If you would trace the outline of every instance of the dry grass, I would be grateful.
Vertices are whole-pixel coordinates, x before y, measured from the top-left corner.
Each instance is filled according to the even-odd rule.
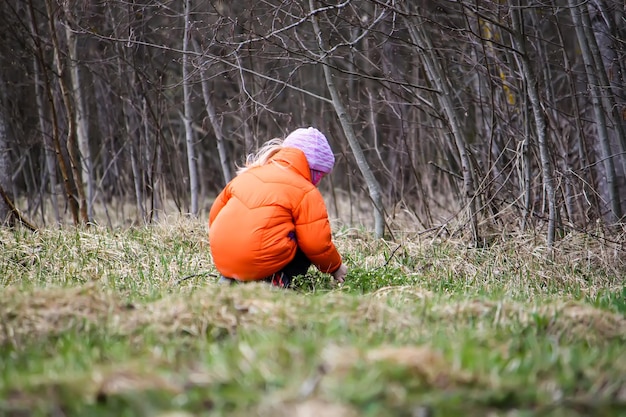
[[[366,333],[382,330],[393,332],[413,332],[421,327],[427,332],[429,323],[435,322],[439,325],[467,323],[482,323],[486,326],[544,326],[547,333],[571,340],[589,340],[598,343],[604,340],[621,339],[626,341],[626,316],[571,301],[553,302],[533,305],[513,301],[461,300],[434,294],[418,287],[388,287],[358,298],[340,292],[330,293],[322,298],[312,300],[305,295],[277,291],[264,284],[231,287],[209,284],[188,293],[165,295],[157,300],[139,303],[127,301],[118,293],[94,284],[69,288],[46,288],[26,292],[15,288],[7,288],[0,296],[2,331],[0,335],[0,344],[11,343],[18,346],[32,338],[40,338],[63,333],[71,329],[84,329],[92,326],[106,329],[110,334],[139,335],[146,331],[166,337],[183,334],[200,336],[215,328],[230,331],[259,328],[272,329],[301,326],[308,322],[342,320]],[[324,311],[323,317],[310,317],[316,311]]]
[[[182,416],[195,415],[199,407],[233,415],[319,416],[360,416],[374,404],[381,406],[369,415],[430,415],[432,408],[456,407],[447,395],[461,396],[476,416],[502,408],[506,410],[564,406],[561,397],[587,410],[626,405],[626,356],[618,352],[626,341],[626,317],[619,296],[623,293],[626,262],[622,246],[579,235],[568,235],[549,253],[537,236],[501,236],[487,249],[470,248],[460,240],[444,239],[435,234],[396,233],[396,241],[375,240],[361,229],[338,229],[336,242],[351,268],[348,285],[335,288],[323,283],[314,291],[281,291],[262,284],[219,286],[214,277],[204,221],[173,216],[153,226],[110,230],[101,227],[48,229],[33,232],[1,230],[0,360],[29,361],[27,355],[42,349],[66,349],[35,356],[44,371],[12,369],[10,362],[4,362],[0,391],[7,396],[0,409],[22,411],[35,405],[49,411],[49,404],[77,405],[78,409],[102,403],[105,409],[123,397],[135,404],[156,401],[149,393],[154,392],[169,405],[136,411],[137,415]],[[73,365],[70,358],[86,362],[84,370]],[[110,350],[113,358],[99,359]]]

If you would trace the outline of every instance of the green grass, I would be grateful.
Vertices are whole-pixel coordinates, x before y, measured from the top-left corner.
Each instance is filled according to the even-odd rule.
[[[298,278],[295,290],[277,291],[265,285],[220,286],[216,282],[203,221],[172,219],[169,224],[112,231],[99,228],[0,232],[0,415],[29,416],[189,416],[194,415],[237,416],[481,416],[490,415],[613,416],[626,415],[626,301],[624,252],[573,236],[561,240],[551,255],[521,238],[500,242],[488,249],[468,249],[462,242],[418,240],[407,236],[394,243],[343,234],[336,240],[351,270],[344,286],[334,286],[327,277],[311,270],[310,276]]]

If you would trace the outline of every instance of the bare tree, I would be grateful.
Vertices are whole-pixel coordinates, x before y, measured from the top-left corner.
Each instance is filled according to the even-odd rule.
[[[617,97],[623,92],[624,78],[619,65],[620,59],[618,55],[619,48],[617,41],[619,35],[613,27],[611,14],[619,10],[614,4],[609,8],[605,1],[596,0],[593,4],[589,4],[581,13],[584,33],[589,42],[589,50],[597,68],[597,73],[603,106],[607,115],[607,128],[611,149],[611,156],[615,155],[616,187],[621,210],[616,216],[616,221],[623,217],[623,205],[626,201],[626,119],[620,110],[620,101]],[[593,18],[590,16],[593,11]]]
[[[62,61],[62,53],[60,43],[58,39],[56,27],[56,18],[57,10],[54,8],[51,0],[45,0],[46,9],[48,16],[48,23],[53,49],[54,64],[60,89],[67,121],[68,129],[66,141],[66,149],[69,156],[72,178],[76,195],[75,201],[77,201],[80,215],[80,221],[83,223],[88,223],[89,219],[87,214],[86,199],[84,191],[81,173],[79,167],[79,158],[77,154],[77,150],[75,124],[73,106],[68,88],[63,77],[65,73],[65,67]]]
[[[480,240],[478,225],[477,200],[476,200],[473,169],[470,155],[455,106],[452,101],[453,93],[453,87],[447,73],[441,65],[441,60],[436,56],[437,52],[424,30],[425,23],[419,13],[415,13],[408,19],[407,26],[411,39],[420,52],[424,66],[430,80],[438,91],[437,98],[442,108],[461,162],[461,169],[463,178],[465,202],[467,209],[469,223],[474,243],[478,244]]]
[[[50,110],[51,129],[49,137],[56,156],[56,161],[63,180],[63,187],[68,205],[75,225],[80,222],[79,215],[79,204],[74,191],[74,183],[69,172],[61,144],[60,138],[59,115],[55,98],[52,82],[46,70],[44,51],[38,25],[37,14],[34,9],[33,0],[29,0],[27,7],[29,20],[27,27],[32,31],[29,35],[34,40],[34,54],[38,67],[42,69],[41,73],[44,91]],[[56,177],[51,175],[51,181]]]
[[[374,213],[375,223],[374,228],[375,234],[378,238],[382,238],[384,234],[384,212],[381,187],[374,175],[360,145],[353,128],[353,122],[343,103],[342,99],[334,82],[329,60],[327,53],[329,49],[325,44],[321,29],[319,24],[314,0],[309,0],[309,4],[311,15],[311,20],[315,33],[319,47],[319,59],[323,66],[324,76],[328,90],[332,99],[333,106],[349,144],[358,166],[365,180],[369,190],[369,194],[374,207]]]
[[[595,62],[590,45],[589,33],[585,32],[582,14],[581,5],[574,0],[568,0],[571,14],[573,20],[585,67],[585,72],[590,90],[593,111],[602,158],[602,163],[606,180],[606,190],[605,194],[608,200],[610,208],[610,214],[608,218],[609,222],[616,222],[621,216],[621,207],[615,167],[615,158],[612,153],[605,112],[602,103],[602,93],[600,87],[600,82],[597,74],[602,71],[601,63]]]
[[[537,140],[539,146],[542,170],[543,183],[545,188],[548,202],[548,221],[547,244],[549,247],[553,246],[556,234],[557,210],[553,168],[546,122],[538,89],[538,81],[531,67],[526,47],[526,42],[522,22],[522,16],[523,10],[518,2],[516,10],[512,10],[511,16],[514,42],[519,52],[522,65],[521,69],[526,81],[526,91],[528,95],[532,111]]]
[[[78,145],[79,154],[75,159],[75,164],[79,165],[81,181],[84,179],[87,185],[87,193],[85,197],[87,222],[93,221],[94,213],[93,207],[95,196],[95,182],[93,168],[93,163],[91,154],[85,100],[83,95],[84,91],[81,81],[79,66],[79,58],[77,49],[78,41],[70,22],[71,14],[69,7],[69,2],[63,2],[63,12],[65,31],[68,53],[68,62],[71,84],[70,94],[74,104],[73,108],[74,114],[70,116],[74,118],[77,145]]]
[[[191,0],[184,0],[184,30],[183,41],[182,64],[184,117],[183,121],[185,128],[189,182],[191,202],[191,214],[195,216],[198,214],[198,196],[199,192],[197,163],[196,158],[192,125],[192,117],[191,92],[192,84],[189,72],[189,43],[191,35],[191,18],[190,14]]]
[[[232,175],[228,159],[222,127],[215,108],[213,96],[209,82],[208,75],[204,69],[205,66],[210,64],[207,62],[200,62],[199,67],[201,79],[202,95],[204,100],[205,110],[216,140],[216,147],[218,152],[221,170],[224,180],[224,184],[228,183],[232,178]],[[197,54],[204,56],[198,41],[193,37],[194,48]]]
[[[41,74],[46,68],[42,68],[39,55],[39,39],[37,35],[38,32],[34,26],[35,20],[32,16],[28,16],[28,26],[33,39],[32,46],[33,53],[32,62],[34,82],[34,90],[40,133],[44,147],[45,165],[49,180],[49,192],[55,223],[61,224],[57,191],[59,181],[57,173],[57,167],[55,158],[54,143],[52,137],[52,127],[49,118],[49,111],[47,106],[45,83],[46,76]],[[27,14],[31,14],[31,9],[26,7]]]

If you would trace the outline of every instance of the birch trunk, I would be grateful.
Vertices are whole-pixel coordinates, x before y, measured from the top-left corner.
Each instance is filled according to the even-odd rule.
[[[184,0],[184,28],[183,51],[182,67],[184,106],[184,116],[183,120],[185,129],[186,144],[187,150],[187,159],[189,175],[189,182],[191,202],[191,206],[190,211],[193,216],[198,216],[198,196],[199,192],[198,181],[198,176],[194,144],[194,138],[192,124],[191,91],[191,82],[188,69],[189,65],[189,50],[190,28],[191,24],[190,19],[191,0]]]
[[[77,38],[70,27],[69,18],[70,14],[67,2],[64,5],[64,12],[66,17],[65,26],[65,31],[68,48],[68,54],[71,85],[71,94],[74,104],[74,115],[76,127],[76,139],[78,146],[79,154],[75,162],[80,168],[81,172],[80,176],[86,180],[87,188],[86,203],[87,221],[92,222],[94,215],[93,206],[95,195],[95,184],[93,172],[93,163],[89,143],[89,134],[82,88],[79,71],[77,47]]]
[[[74,113],[69,92],[63,78],[64,70],[64,66],[61,60],[61,54],[59,42],[57,37],[53,6],[52,7],[51,0],[46,0],[45,2],[52,44],[54,64],[57,73],[59,86],[61,90],[61,94],[66,113],[68,130],[66,142],[66,147],[68,152],[73,182],[79,209],[80,221],[87,224],[89,220],[87,215],[86,202],[81,175],[78,165],[79,162],[76,153],[76,141],[75,122],[72,118]]]
[[[598,76],[602,102],[606,111],[608,122],[607,131],[616,173],[615,183],[621,211],[615,216],[619,219],[624,215],[622,204],[626,203],[626,136],[624,122],[620,109],[619,97],[623,94],[623,80],[620,68],[617,64],[620,60],[617,54],[619,48],[616,42],[616,31],[612,29],[610,24],[611,12],[604,2],[596,1],[595,7],[589,4],[582,9],[581,17],[583,22],[583,30],[589,42],[589,48],[597,69],[595,73]],[[594,13],[592,18],[590,14],[592,10]]]
[[[595,63],[583,25],[582,12],[580,4],[575,0],[568,0],[569,6],[580,48],[585,68],[585,74],[587,78],[592,104],[593,111],[599,142],[602,161],[606,182],[606,197],[609,202],[609,213],[607,221],[614,224],[621,216],[621,208],[617,184],[615,167],[607,127],[605,111],[602,105],[601,94],[597,73],[598,69]]]
[[[424,23],[419,14],[413,14],[414,21],[408,20],[407,26],[412,42],[420,48],[422,60],[427,74],[430,80],[439,92],[437,98],[444,111],[460,160],[463,178],[465,203],[474,245],[479,246],[480,238],[478,227],[478,214],[474,180],[471,160],[461,128],[461,124],[452,99],[454,95],[448,78],[440,63],[440,58],[434,55],[434,48],[429,37],[423,30]]]
[[[332,99],[333,106],[349,144],[358,166],[365,180],[369,190],[370,197],[374,206],[375,234],[376,238],[383,238],[384,234],[384,212],[381,187],[374,175],[368,163],[354,131],[353,127],[353,123],[342,101],[336,86],[331,72],[329,58],[323,53],[327,49],[324,43],[320,27],[315,12],[314,0],[309,0],[309,5],[311,13],[311,20],[320,50],[324,75],[327,87]]]
[[[521,157],[523,165],[521,175],[522,175],[523,193],[523,216],[521,224],[522,231],[526,231],[530,225],[533,211],[532,193],[533,171],[531,164],[532,150],[532,146],[530,142],[532,137],[531,132],[531,117],[529,114],[529,107],[527,103],[527,97],[522,97],[524,120],[524,139],[522,145],[522,153]]]
[[[216,145],[220,161],[222,174],[224,179],[224,182],[227,183],[232,179],[232,175],[229,164],[222,130],[222,126],[217,116],[211,95],[211,89],[208,81],[205,76],[205,72],[202,68],[200,72],[201,78],[201,84],[205,108],[216,139]],[[200,46],[197,41],[193,38],[194,48],[199,55],[202,52]]]
[[[554,181],[554,171],[550,154],[550,149],[547,134],[547,127],[545,118],[538,89],[538,81],[531,67],[526,49],[526,45],[523,33],[523,27],[521,17],[522,10],[518,3],[519,10],[512,10],[511,17],[513,32],[513,41],[519,53],[522,66],[522,72],[526,81],[526,89],[531,107],[539,147],[542,170],[542,176],[548,202],[548,221],[547,246],[551,248],[555,242],[557,215],[556,196]]]

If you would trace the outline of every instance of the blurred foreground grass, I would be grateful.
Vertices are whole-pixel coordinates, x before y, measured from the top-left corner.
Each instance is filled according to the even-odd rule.
[[[347,284],[337,288],[319,273],[299,280],[296,291],[282,291],[254,284],[225,287],[217,284],[206,240],[205,222],[176,218],[151,227],[108,230],[102,228],[0,232],[0,415],[27,416],[181,416],[204,415],[253,416],[417,416],[552,415],[557,416],[626,415],[626,258],[623,247],[607,245],[583,236],[565,236],[549,257],[538,241],[526,236],[503,239],[488,249],[470,249],[458,242],[444,242],[397,233],[397,242],[375,240],[356,230],[340,230],[336,240],[351,269]]]

